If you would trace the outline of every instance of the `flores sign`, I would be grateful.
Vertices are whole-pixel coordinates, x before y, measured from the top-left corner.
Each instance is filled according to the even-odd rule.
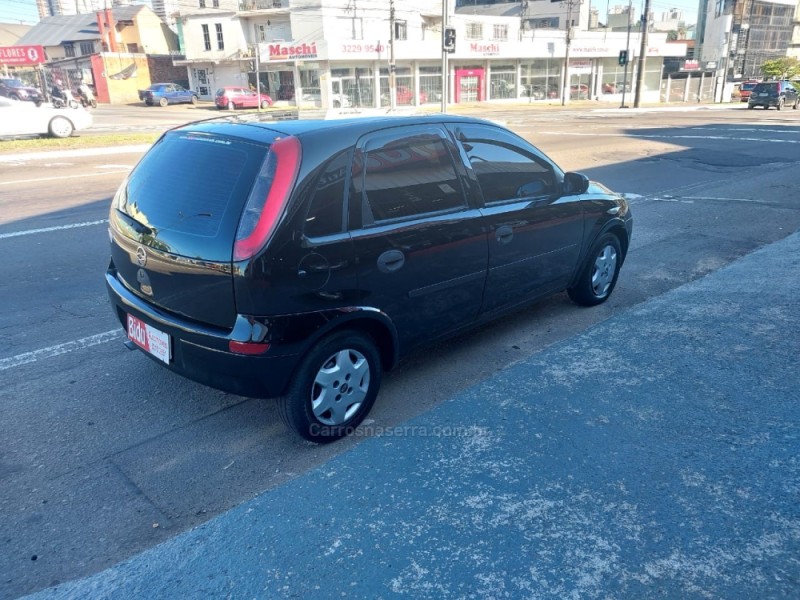
[[[38,65],[46,62],[43,46],[36,46],[0,46],[0,64],[20,66],[29,65]]]

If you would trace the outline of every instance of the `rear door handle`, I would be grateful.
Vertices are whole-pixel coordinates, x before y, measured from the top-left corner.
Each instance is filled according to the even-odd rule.
[[[383,253],[378,257],[377,264],[378,270],[383,273],[390,273],[398,271],[404,265],[405,257],[401,251],[397,250],[390,250]]]
[[[507,244],[512,240],[513,236],[513,230],[511,226],[507,225],[504,225],[496,229],[496,237],[497,241],[501,244]]]

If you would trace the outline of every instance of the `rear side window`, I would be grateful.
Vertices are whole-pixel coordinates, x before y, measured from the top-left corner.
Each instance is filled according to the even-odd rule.
[[[319,178],[305,219],[304,232],[308,237],[316,237],[340,233],[343,229],[343,219],[345,184],[345,176],[349,161],[349,152],[343,152],[330,160]]]
[[[382,145],[368,149],[362,161],[357,162],[356,166],[363,164],[363,189],[359,189],[360,177],[354,171],[354,188],[357,194],[361,193],[363,225],[408,218],[460,209],[465,206],[465,199],[458,180],[450,152],[441,137],[433,134],[422,134],[393,140]]]

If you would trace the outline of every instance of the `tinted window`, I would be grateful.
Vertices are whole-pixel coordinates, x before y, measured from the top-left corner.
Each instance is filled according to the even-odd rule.
[[[761,83],[757,84],[753,90],[753,93],[768,92],[774,93],[778,92],[779,88],[779,84],[776,82],[771,82],[769,83]]]
[[[525,198],[549,196],[557,192],[556,178],[549,164],[523,149],[500,140],[486,139],[487,135],[480,138],[465,135],[460,139],[476,175],[484,197],[484,202],[488,204]]]
[[[129,177],[124,196],[120,201],[120,210],[154,231],[154,236],[171,247],[187,249],[187,239],[197,239],[201,247],[194,255],[210,259],[214,245],[201,249],[212,239],[231,242],[242,208],[267,152],[266,147],[207,136],[200,136],[175,132],[161,139],[145,156]],[[228,243],[224,246],[229,258],[232,244]]]
[[[343,202],[345,187],[345,176],[349,161],[349,152],[343,152],[328,163],[318,181],[309,208],[305,221],[304,232],[308,237],[317,237],[341,232],[343,228]]]
[[[463,208],[465,201],[449,151],[440,137],[433,134],[422,134],[416,136],[396,139],[381,146],[369,149],[363,160],[364,166],[362,220],[364,224],[411,217]],[[353,181],[358,192],[358,183]]]

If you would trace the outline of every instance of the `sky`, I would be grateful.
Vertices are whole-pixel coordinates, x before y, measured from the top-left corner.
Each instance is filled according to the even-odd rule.
[[[7,23],[18,23],[21,21],[25,24],[33,25],[39,21],[39,16],[35,0],[0,0],[0,22]]]
[[[22,21],[26,24],[34,24],[39,21],[35,0],[0,0],[0,22],[15,23]],[[696,23],[699,0],[651,0],[651,9],[657,18],[672,7],[684,10],[684,20],[688,23]],[[603,22],[603,17],[607,12],[608,7],[627,4],[626,0],[591,0],[593,5],[600,13],[600,21]],[[642,0],[633,0],[636,16],[642,15],[643,5]]]

